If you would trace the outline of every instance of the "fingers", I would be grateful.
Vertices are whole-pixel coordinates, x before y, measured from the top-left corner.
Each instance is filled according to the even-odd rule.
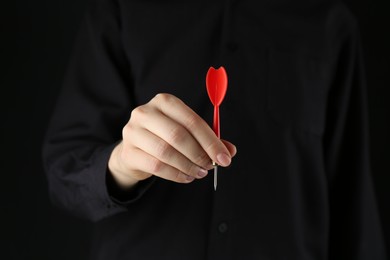
[[[213,168],[212,160],[222,166],[228,166],[236,152],[235,146],[229,142],[218,138],[207,123],[179,99],[169,94],[159,94],[148,103],[133,110],[129,121],[123,129],[123,140],[120,152],[120,160],[110,160],[110,170],[120,177],[126,175],[132,180],[142,180],[153,175],[169,180],[181,183],[188,183],[206,176],[209,170]],[[125,179],[124,183],[130,182]]]
[[[113,178],[120,189],[127,190],[135,185],[139,181],[144,180],[154,175],[162,178],[168,180],[180,183],[191,183],[195,178],[186,174],[154,157],[146,152],[138,148],[131,145],[126,145],[123,141],[115,147],[108,163],[109,172],[110,172]]]
[[[127,165],[129,166],[128,171],[135,175],[139,174],[141,176],[145,175],[145,172],[162,178],[168,180],[180,183],[188,183],[192,182],[195,178],[186,174],[154,157],[146,152],[136,148],[128,150],[128,157],[127,155],[128,160]]]
[[[224,140],[221,139],[221,140],[229,151],[230,154],[232,158],[236,155],[237,151],[237,149],[235,145],[228,141]]]
[[[134,135],[134,141],[140,149],[147,148],[147,151],[158,158],[163,159],[166,157],[171,157],[174,150],[175,150],[182,155],[180,159],[186,159],[186,165],[191,162],[205,169],[212,169],[210,158],[206,152],[199,143],[184,126],[178,123],[172,119],[161,113],[161,111],[155,111],[146,107],[142,107],[132,113],[133,119],[138,120],[140,129],[144,129],[156,136],[160,138],[158,139],[150,135],[148,137],[144,131],[142,134],[134,130],[138,135],[137,139]],[[145,147],[143,142],[150,144]],[[144,140],[142,143],[138,140]],[[177,158],[180,155],[175,154]],[[171,147],[175,149],[167,149]]]
[[[208,174],[207,170],[199,166],[193,162],[163,139],[145,129],[141,129],[134,132],[134,140],[133,145],[139,149],[152,156],[163,163],[175,169],[174,173],[176,176],[178,171],[194,178],[203,178]],[[207,159],[206,163],[207,167],[210,163],[209,159]],[[168,178],[173,180],[175,176]],[[201,149],[199,149],[200,154],[201,153]]]
[[[170,118],[186,129],[193,137],[207,154],[209,158],[222,166],[228,166],[231,162],[231,153],[221,140],[217,137],[213,131],[205,121],[179,99],[169,94],[160,94],[150,101],[156,103],[156,107],[167,117]]]

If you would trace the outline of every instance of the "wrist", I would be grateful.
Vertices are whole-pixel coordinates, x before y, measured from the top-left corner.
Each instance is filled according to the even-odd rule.
[[[113,184],[122,190],[128,190],[135,186],[139,181],[139,180],[133,177],[128,173],[122,169],[124,167],[121,167],[122,163],[120,161],[120,154],[122,147],[122,142],[120,142],[113,150],[110,156],[108,163],[108,173],[106,174],[110,175],[110,179],[112,180]]]

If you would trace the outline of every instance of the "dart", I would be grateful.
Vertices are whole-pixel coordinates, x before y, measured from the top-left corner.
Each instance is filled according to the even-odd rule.
[[[210,67],[207,73],[206,78],[206,86],[208,95],[214,107],[213,129],[218,138],[220,138],[220,127],[219,108],[225,96],[227,88],[228,81],[226,72],[223,66],[219,67],[221,68],[215,69],[214,67]],[[214,191],[217,187],[218,176],[217,178],[218,169],[218,165],[213,161],[214,171]]]

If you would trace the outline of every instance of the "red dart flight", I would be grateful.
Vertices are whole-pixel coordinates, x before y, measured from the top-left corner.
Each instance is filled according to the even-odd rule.
[[[223,100],[225,96],[227,89],[228,80],[226,71],[222,66],[217,69],[210,67],[207,73],[206,78],[206,84],[208,95],[211,101],[214,106],[214,119],[213,128],[216,135],[220,138],[220,128],[219,111],[219,107]]]

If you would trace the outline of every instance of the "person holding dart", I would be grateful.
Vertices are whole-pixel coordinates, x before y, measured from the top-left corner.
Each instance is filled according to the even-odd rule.
[[[386,255],[370,170],[367,107],[359,27],[353,15],[341,2],[320,0],[310,1],[289,1],[213,0],[209,1],[93,0],[89,5],[76,40],[73,52],[44,141],[43,158],[50,196],[54,205],[75,216],[95,223],[89,259],[196,260],[261,260],[327,260],[331,259],[386,260]]]

